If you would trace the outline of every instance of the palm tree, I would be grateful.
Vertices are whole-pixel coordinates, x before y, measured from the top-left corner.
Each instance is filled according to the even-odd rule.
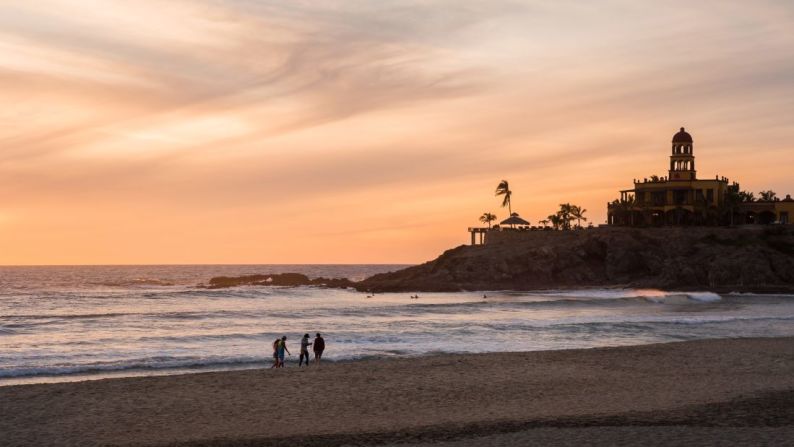
[[[559,214],[553,214],[548,216],[548,221],[550,221],[552,225],[552,227],[556,230],[560,229],[562,220]]]
[[[510,190],[509,185],[507,180],[502,180],[497,187],[495,193],[496,196],[504,196],[503,201],[501,206],[503,207],[508,206],[510,215],[512,215],[511,202],[512,191]]]
[[[760,200],[765,201],[774,201],[776,197],[776,193],[775,192],[771,190],[766,190],[768,191],[761,191],[759,192],[760,198]]]
[[[550,221],[546,219],[542,220],[540,220],[539,223],[543,225],[543,226],[545,229],[550,222]]]
[[[569,203],[560,204],[560,209],[557,213],[562,230],[567,230],[571,228],[571,222],[574,218],[572,215],[574,206]]]
[[[741,202],[754,202],[755,198],[754,193],[746,191],[739,191],[739,196],[741,200]]]
[[[577,220],[577,226],[581,228],[581,222],[582,220],[587,221],[587,218],[583,216],[587,211],[587,210],[579,206],[574,205],[571,209],[571,216],[575,219]]]
[[[488,212],[487,212],[480,216],[479,220],[484,223],[487,223],[489,230],[491,227],[491,222],[496,220],[497,218],[495,215]]]

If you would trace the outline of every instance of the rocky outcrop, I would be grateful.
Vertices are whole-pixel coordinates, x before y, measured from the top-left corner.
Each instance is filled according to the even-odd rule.
[[[355,283],[345,278],[315,278],[311,279],[305,275],[297,273],[282,273],[280,274],[262,274],[233,277],[213,277],[205,287],[211,289],[216,289],[247,285],[270,286],[285,286],[289,287],[304,286],[314,286],[340,288],[352,287]]]
[[[520,290],[555,288],[619,286],[726,291],[794,291],[794,228],[781,226],[749,228],[603,228],[564,232],[554,231],[519,232],[481,246],[461,246],[447,251],[435,260],[399,271],[376,275],[356,284],[357,289],[375,292],[400,291]]]
[[[296,273],[271,274],[212,278],[206,288],[220,288],[245,285],[288,286],[313,286],[355,289],[370,292],[418,292],[477,290],[525,290],[559,288],[604,287],[642,287],[675,290],[695,289],[717,291],[794,292],[794,229],[790,226],[756,226],[745,228],[602,228],[572,231],[503,232],[486,245],[461,246],[447,251],[433,261],[394,272],[375,275],[359,282],[341,278],[312,278]]]

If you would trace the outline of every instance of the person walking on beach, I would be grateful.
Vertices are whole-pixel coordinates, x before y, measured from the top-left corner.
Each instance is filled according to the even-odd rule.
[[[279,368],[283,368],[285,366],[284,362],[285,356],[285,352],[291,356],[291,354],[286,346],[286,341],[287,337],[283,335],[278,344],[278,356]]]
[[[302,366],[305,357],[305,361],[307,368],[309,364],[309,356],[308,347],[314,343],[309,342],[309,335],[310,334],[306,333],[301,340],[300,346],[300,350],[299,367]]]
[[[273,342],[272,346],[273,350],[273,364],[271,367],[271,369],[279,366],[278,345],[279,347],[280,339],[278,338]]]
[[[325,343],[320,333],[316,333],[316,336],[314,340],[313,347],[314,354],[315,358],[315,363],[319,366],[321,359],[322,355],[325,348]]]

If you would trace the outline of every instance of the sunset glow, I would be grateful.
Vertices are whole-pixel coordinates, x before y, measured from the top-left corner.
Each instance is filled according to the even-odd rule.
[[[671,136],[683,125],[694,135],[699,176],[721,175],[740,182],[743,189],[794,194],[794,56],[794,5],[784,1],[733,2],[531,1],[341,2],[213,0],[48,0],[3,2],[0,13],[0,264],[318,263],[419,263],[468,240],[467,228],[485,211],[507,216],[493,190],[501,179],[510,179],[514,209],[535,225],[565,201],[582,205],[593,224],[605,223],[607,202],[635,178],[666,174]]]

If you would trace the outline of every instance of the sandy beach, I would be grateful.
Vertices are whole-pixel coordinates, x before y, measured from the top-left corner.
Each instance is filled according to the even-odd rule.
[[[387,445],[394,444],[464,446],[485,445],[601,445],[744,445],[748,444],[787,445],[794,436],[794,338],[764,338],[697,341],[618,348],[465,355],[439,355],[410,359],[392,359],[326,364],[320,368],[271,370],[266,369],[171,376],[114,379],[68,383],[0,387],[0,445],[121,445],[174,446]]]

